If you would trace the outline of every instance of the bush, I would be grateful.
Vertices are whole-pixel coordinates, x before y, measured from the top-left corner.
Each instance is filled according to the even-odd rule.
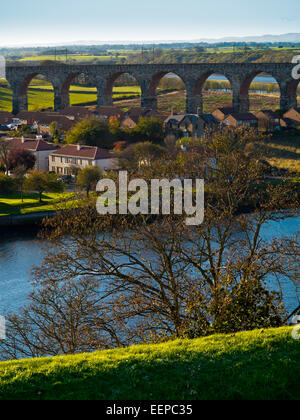
[[[16,191],[16,186],[14,181],[13,178],[10,177],[2,173],[0,173],[0,194],[11,194]]]

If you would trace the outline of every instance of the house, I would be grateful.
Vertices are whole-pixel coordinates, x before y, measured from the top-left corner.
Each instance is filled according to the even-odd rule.
[[[173,135],[177,138],[186,137],[199,138],[205,134],[207,130],[215,130],[218,126],[218,122],[214,116],[210,114],[203,114],[199,115],[193,114],[173,114],[164,121],[165,131],[167,135]]]
[[[57,115],[48,115],[44,114],[46,115],[40,115],[35,119],[31,125],[32,129],[33,129],[37,130],[38,134],[50,134],[50,127],[51,123],[55,122],[57,123],[59,132],[65,132],[73,128],[73,127],[76,123],[76,121],[69,118],[65,116]]]
[[[254,114],[250,113],[233,113],[226,116],[222,123],[226,126],[231,127],[237,128],[239,127],[258,128],[258,120]]]
[[[112,117],[116,117],[120,122],[124,117],[124,112],[120,109],[116,107],[112,106],[104,106],[98,107],[94,109],[89,108],[80,106],[71,106],[61,111],[60,114],[77,121],[88,118],[94,118],[103,120],[108,121]]]
[[[204,133],[208,131],[212,133],[219,129],[219,121],[211,114],[200,114],[199,117],[199,124],[201,124],[201,119],[203,122],[203,127]]]
[[[106,150],[97,147],[78,145],[67,145],[53,152],[50,157],[49,168],[50,172],[54,172],[58,174],[65,175],[71,174],[73,166],[82,169],[83,169],[89,166],[96,166],[102,170],[113,170],[118,168],[118,158],[115,158],[113,154]]]
[[[292,130],[299,129],[300,125],[300,123],[299,121],[288,118],[281,118],[280,121],[281,128],[289,130],[291,129]]]
[[[221,107],[223,108],[218,108],[211,114],[220,122],[221,122],[229,115],[235,113],[235,111],[233,107]]]
[[[12,150],[25,150],[29,151],[36,157],[36,161],[35,168],[40,171],[49,171],[49,157],[51,153],[58,149],[58,146],[47,142],[41,139],[27,139],[24,137],[21,138],[17,138],[9,139],[9,148]]]
[[[0,124],[2,125],[6,125],[6,126],[10,124],[18,124],[19,120],[12,113],[4,111],[0,111]]]
[[[18,118],[18,121],[19,125],[25,125],[32,126],[34,122],[34,121],[38,120],[44,115],[57,115],[53,113],[46,113],[31,111],[23,111],[16,115],[16,118]]]
[[[281,128],[280,121],[280,117],[276,113],[271,110],[263,110],[256,113],[255,114],[255,115],[258,120],[258,127],[259,131],[271,131],[269,132],[279,131]]]
[[[164,122],[165,131],[166,135],[173,135],[177,138],[188,137],[192,137],[196,138],[200,137],[203,131],[203,127],[199,121],[199,116],[192,114],[173,114],[166,118]]]
[[[151,109],[147,108],[139,107],[136,108],[132,108],[126,112],[125,112],[123,117],[121,121],[121,127],[123,128],[127,128],[131,129],[135,128],[138,124],[140,120],[140,118],[149,118],[153,117],[158,118],[162,118],[161,116]]]
[[[296,107],[291,109],[283,115],[283,118],[287,118],[292,120],[297,121],[300,123],[300,108]]]

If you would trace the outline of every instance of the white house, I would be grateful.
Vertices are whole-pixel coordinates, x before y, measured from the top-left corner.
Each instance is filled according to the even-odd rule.
[[[71,174],[72,167],[76,167],[82,169],[88,166],[96,166],[102,170],[111,170],[118,169],[118,158],[116,158],[108,151],[97,147],[77,145],[67,145],[51,153],[49,164],[49,170],[58,174],[67,175]]]
[[[49,155],[59,148],[57,145],[49,143],[41,139],[27,139],[23,137],[21,138],[15,138],[9,139],[9,148],[12,150],[26,150],[31,152],[36,158],[35,170],[43,171],[48,172],[49,168]]]

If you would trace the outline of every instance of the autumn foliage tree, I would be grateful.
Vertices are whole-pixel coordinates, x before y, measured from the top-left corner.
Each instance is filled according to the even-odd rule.
[[[26,168],[27,171],[33,169],[36,163],[36,158],[33,153],[27,150],[19,149],[21,150],[11,150],[8,157],[9,167],[12,171],[18,167],[22,167]]]

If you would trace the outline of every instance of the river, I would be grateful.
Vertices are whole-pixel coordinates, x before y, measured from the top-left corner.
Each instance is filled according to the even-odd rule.
[[[26,300],[32,288],[30,280],[33,267],[41,264],[43,257],[51,245],[45,241],[37,239],[35,235],[31,232],[21,232],[15,231],[12,233],[5,233],[1,235],[0,242],[0,315],[4,314],[8,311],[16,311],[26,303]],[[288,217],[279,222],[270,221],[264,228],[263,233],[264,238],[269,239],[273,237],[291,237],[299,230],[300,222],[300,215],[296,217]],[[290,311],[294,310],[299,303],[297,296],[295,284],[289,281],[282,283],[284,295],[284,299],[287,309]],[[274,284],[274,289],[278,286]]]
[[[269,83],[274,84],[278,83],[276,79],[271,76],[265,75],[259,75],[255,77],[252,82],[259,83]],[[213,74],[207,80],[225,81],[229,81],[228,80],[225,75]],[[173,78],[178,78],[180,79],[177,75],[173,74],[170,74],[166,77]]]

